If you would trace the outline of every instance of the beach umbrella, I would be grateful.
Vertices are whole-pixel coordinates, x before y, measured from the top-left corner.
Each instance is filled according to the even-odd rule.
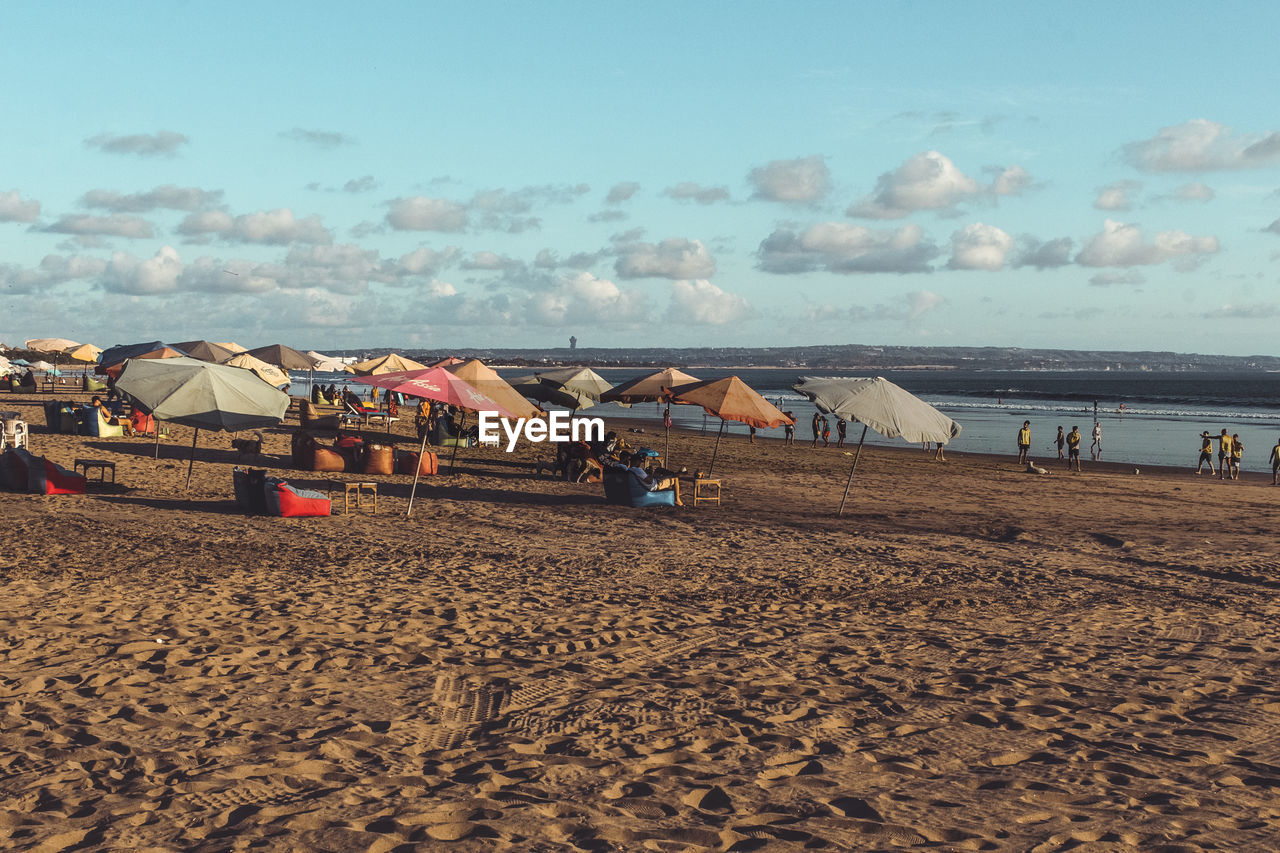
[[[161,360],[188,357],[183,351],[161,344],[155,348],[130,354],[122,358],[117,353],[109,361],[107,357],[111,350],[104,353],[95,372],[101,374],[105,374],[117,378],[121,375],[125,362],[129,360]]]
[[[49,362],[42,360],[38,360],[30,365],[31,370],[48,372],[54,370],[54,365]]]
[[[21,358],[16,358],[18,359],[13,359],[10,363],[14,365],[23,366],[29,366],[30,362],[26,360]]]
[[[128,360],[116,384],[117,389],[154,418],[195,428],[186,484],[189,488],[199,430],[224,430],[230,432],[264,428],[281,423],[291,401],[287,395],[263,381],[249,371],[234,367],[212,364],[184,356],[176,358]]]
[[[517,417],[465,380],[442,368],[437,367],[418,370],[359,377],[355,381],[407,395],[443,403],[461,408],[465,411],[493,411],[503,417],[513,418]],[[415,469],[415,475],[406,515],[411,516],[421,465],[421,458],[425,451],[427,435],[424,430],[419,453],[419,464]],[[457,447],[455,442],[450,464],[450,473],[454,471]]]
[[[247,348],[235,342],[216,342],[215,345],[223,348],[229,350],[234,353],[246,352]]]
[[[541,410],[531,404],[518,392],[492,369],[477,359],[472,359],[465,362],[445,367],[449,372],[463,379],[517,417],[532,418],[542,415]]]
[[[394,353],[383,356],[343,367],[346,371],[361,376],[374,376],[383,374],[408,372],[428,369],[427,366]]]
[[[528,399],[543,403],[576,410],[582,406],[579,399],[549,383],[542,382],[536,374],[511,380],[511,387],[518,393]]]
[[[448,367],[464,363],[465,359],[452,356],[448,356],[429,365],[429,367]]]
[[[631,379],[617,385],[600,395],[600,402],[616,402],[625,405],[641,402],[653,402],[662,399],[663,389],[700,381],[695,377],[675,368],[666,369]],[[668,464],[669,442],[670,428],[666,425],[664,417],[664,464]]]
[[[246,352],[233,355],[222,363],[230,366],[248,370],[273,387],[287,386],[291,381],[288,375],[279,368]]]
[[[24,345],[29,350],[52,355],[54,359],[54,364],[41,368],[33,366],[33,369],[41,369],[47,372],[52,371],[54,375],[61,375],[56,368],[58,358],[65,350],[79,346],[78,342],[63,338],[44,338],[27,340]]]
[[[612,388],[611,383],[590,368],[570,367],[561,369],[536,373],[535,375],[539,381],[571,396],[579,402],[576,408],[588,408],[601,400],[602,396]]]
[[[868,427],[889,438],[903,438],[912,443],[932,442],[945,444],[962,431],[960,425],[927,403],[884,378],[841,378],[827,379],[803,377],[792,389],[808,398],[821,412],[860,423],[864,426],[838,513],[842,515]]]
[[[307,351],[306,355],[313,359],[314,363],[314,370],[320,372],[343,372],[346,366],[340,358],[323,354],[315,351]]]
[[[182,351],[193,358],[212,363],[221,363],[232,357],[236,352],[224,346],[205,340],[198,340],[174,344],[173,347]]]
[[[736,376],[730,376],[720,379],[695,382],[666,389],[666,397],[672,402],[689,405],[699,405],[709,414],[720,418],[721,422],[708,471],[708,477],[712,473],[721,437],[726,420],[733,420],[758,428],[772,428],[795,422]]]
[[[96,363],[103,350],[91,344],[82,344],[67,349],[63,352],[68,358],[74,361],[86,364]]]
[[[248,354],[285,370],[312,370],[315,366],[316,360],[304,353],[282,344],[275,344],[247,350]]]

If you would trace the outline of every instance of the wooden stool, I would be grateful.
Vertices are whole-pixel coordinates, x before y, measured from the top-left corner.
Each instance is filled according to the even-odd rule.
[[[111,470],[113,485],[116,481],[116,462],[98,459],[76,458],[73,464],[73,472],[78,471],[83,468],[86,479],[88,478],[89,470],[95,468],[99,470],[99,482],[105,482],[105,474],[106,470]]]
[[[356,508],[361,510],[364,506],[363,501],[366,492],[372,495],[372,515],[377,513],[377,482],[367,481],[351,482],[335,480],[330,480],[328,495],[331,501],[336,488],[340,487],[344,488],[344,515],[349,514],[353,495]]]
[[[695,478],[693,500],[695,507],[701,502],[714,503],[720,506],[721,500],[721,480],[715,479]],[[709,493],[712,487],[714,487],[714,494]]]

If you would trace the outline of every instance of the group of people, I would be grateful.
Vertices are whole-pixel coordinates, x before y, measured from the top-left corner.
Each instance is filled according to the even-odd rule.
[[[1207,430],[1202,432],[1199,459],[1195,474],[1200,475],[1205,465],[1208,465],[1211,476],[1215,474],[1221,479],[1238,480],[1244,452],[1244,445],[1238,434],[1228,435],[1228,431],[1224,427],[1219,436],[1212,436]],[[1273,484],[1277,484],[1277,475],[1280,475],[1280,443],[1272,450],[1271,459],[1273,470]],[[1216,439],[1219,443],[1218,448],[1219,468],[1215,471],[1212,460],[1213,443]]]
[[[1064,462],[1068,470],[1081,471],[1080,451],[1083,437],[1077,425],[1073,425],[1069,433],[1064,431],[1064,427],[1059,424],[1053,444],[1056,448],[1058,460]],[[1026,420],[1019,430],[1016,439],[1019,464],[1030,464],[1031,432],[1030,420]],[[1092,429],[1091,458],[1095,461],[1102,457],[1102,431],[1100,423],[1095,421]]]
[[[812,419],[812,428],[813,438],[810,446],[815,448],[820,438],[824,447],[830,446],[830,440],[831,430],[828,418],[816,410]],[[847,435],[847,422],[842,418],[837,418],[836,426],[837,434],[836,446],[840,448],[844,447]],[[788,443],[793,443],[793,432],[789,427],[788,432]],[[791,412],[786,412],[787,416],[791,416]]]

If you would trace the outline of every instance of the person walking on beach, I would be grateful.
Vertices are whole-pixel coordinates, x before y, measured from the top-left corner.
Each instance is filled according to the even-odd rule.
[[[1232,434],[1232,450],[1230,460],[1230,477],[1233,481],[1239,479],[1240,470],[1244,449],[1243,443],[1237,434]]]
[[[1029,460],[1029,451],[1031,443],[1031,436],[1030,421],[1025,421],[1022,427],[1017,433],[1018,459],[1019,464],[1026,464]]]
[[[795,426],[794,423],[794,414],[788,410],[782,413],[792,421],[784,424],[785,445],[794,445]]]
[[[1061,425],[1057,427],[1057,435],[1055,441],[1059,461],[1065,461],[1064,449],[1065,445],[1065,438],[1064,429]]]
[[[816,448],[817,442],[820,436],[821,430],[821,423],[822,419],[820,413],[815,411],[812,420],[812,426],[813,438],[811,446]]]
[[[822,439],[825,447],[830,447],[830,425],[827,417],[823,416],[821,420]]]
[[[1073,426],[1072,431],[1067,435],[1066,440],[1068,448],[1068,457],[1067,466],[1069,471],[1073,466],[1077,472],[1081,471],[1080,454],[1080,446],[1082,438],[1077,426]]]
[[[1102,432],[1100,422],[1095,420],[1092,430],[1091,455],[1092,459],[1096,460],[1100,459],[1102,448]]]
[[[754,425],[749,425],[749,444],[755,444],[756,428]]]
[[[1273,485],[1280,485],[1280,441],[1278,441],[1271,451],[1270,460],[1273,472]]]
[[[837,448],[843,448],[845,444],[847,429],[847,423],[843,418],[837,420]]]
[[[1200,476],[1206,463],[1210,469],[1211,476],[1216,473],[1212,462],[1213,438],[1209,432],[1206,430],[1201,433],[1201,445],[1198,466],[1195,474]]]
[[[1219,479],[1224,479],[1229,475],[1230,464],[1229,462],[1232,450],[1231,439],[1225,427],[1218,438],[1219,444],[1219,450],[1218,454],[1219,468],[1218,475]]]

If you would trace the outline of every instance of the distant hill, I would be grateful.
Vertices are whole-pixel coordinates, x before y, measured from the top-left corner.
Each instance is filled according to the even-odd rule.
[[[746,348],[558,348],[544,349],[478,348],[459,350],[395,350],[426,363],[450,355],[476,357],[491,363],[538,366],[575,365],[598,367],[776,367],[818,369],[910,368],[1014,370],[1035,369],[1051,370],[1254,371],[1280,371],[1280,356],[1232,356],[1143,351],[1137,352],[1037,349],[1009,347],[925,347],[852,345]],[[391,351],[387,348],[348,352],[354,356]]]

